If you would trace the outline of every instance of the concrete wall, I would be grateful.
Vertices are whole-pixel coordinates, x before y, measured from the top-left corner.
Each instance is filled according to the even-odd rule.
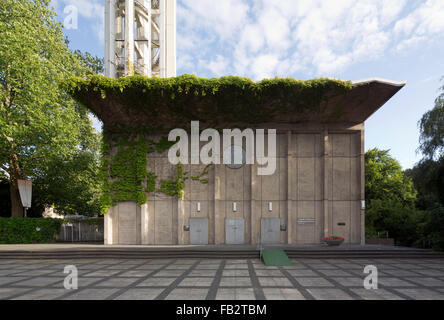
[[[187,180],[183,199],[176,199],[160,193],[150,193],[148,203],[140,207],[131,202],[120,203],[109,211],[105,220],[105,244],[142,244],[157,245],[190,244],[190,232],[183,229],[194,218],[209,218],[208,234],[209,244],[225,244],[225,219],[230,218],[244,218],[244,238],[246,244],[257,244],[261,230],[261,218],[279,218],[287,228],[280,233],[281,244],[295,244],[318,243],[323,235],[336,235],[345,237],[345,241],[351,243],[359,243],[363,240],[364,214],[360,207],[360,200],[364,199],[363,142],[363,125],[353,127],[349,126],[294,128],[278,130],[277,141],[277,168],[274,174],[269,176],[257,176],[257,165],[245,165],[239,169],[230,169],[224,164],[212,166],[208,174],[209,184],[203,184],[199,181]],[[163,154],[151,153],[148,159],[148,169],[156,174],[159,179],[169,179],[175,175],[175,166],[170,165],[166,150]],[[206,165],[184,165],[184,171],[190,172],[190,176],[198,176]],[[233,202],[237,203],[237,211],[233,212]],[[273,211],[269,211],[269,202],[272,202]],[[201,208],[200,212],[196,211],[198,201]]]

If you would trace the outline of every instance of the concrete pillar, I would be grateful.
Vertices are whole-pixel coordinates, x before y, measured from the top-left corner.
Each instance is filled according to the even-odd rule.
[[[292,202],[291,198],[292,190],[291,178],[295,173],[291,168],[290,160],[291,158],[291,154],[290,150],[292,139],[292,132],[290,129],[287,133],[287,176],[288,174],[287,183],[287,242],[288,244],[292,244],[292,231],[293,233],[292,226]]]
[[[329,236],[330,231],[329,224],[329,209],[328,188],[328,181],[329,169],[328,171],[329,163],[329,156],[328,151],[329,141],[328,130],[324,128],[323,135],[323,211],[324,225],[323,234],[325,237]]]
[[[125,0],[125,76],[129,76],[134,75],[134,23],[135,19],[134,15],[135,11],[134,6],[134,0]]]
[[[365,209],[362,208],[362,201],[365,201],[365,127],[363,122],[363,127],[361,131],[360,144],[360,197],[361,201],[360,208],[360,223],[361,233],[360,237],[361,239],[360,244],[365,246]]]

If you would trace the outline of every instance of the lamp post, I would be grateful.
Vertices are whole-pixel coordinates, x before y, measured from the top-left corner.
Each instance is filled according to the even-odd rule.
[[[24,217],[27,217],[27,209],[31,207],[32,191],[32,180],[22,180],[18,179],[17,182],[22,205],[24,208]]]

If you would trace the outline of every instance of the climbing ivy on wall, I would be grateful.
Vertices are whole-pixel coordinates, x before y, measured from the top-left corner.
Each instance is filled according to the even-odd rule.
[[[185,182],[188,178],[188,172],[183,171],[183,165],[179,163],[176,167],[176,176],[169,180],[161,179],[158,181],[157,176],[152,172],[147,170],[147,154],[157,151],[161,153],[170,148],[176,142],[170,142],[167,137],[161,137],[159,141],[149,140],[143,135],[120,135],[117,137],[104,133],[103,144],[103,154],[101,176],[104,187],[104,192],[101,201],[103,213],[106,213],[108,208],[114,206],[119,202],[128,201],[134,201],[141,205],[147,202],[147,194],[151,192],[160,192],[178,198],[182,198],[184,194]],[[208,183],[208,179],[203,177],[208,176],[210,165],[207,165],[199,176],[192,177],[193,180],[203,183]],[[111,150],[114,146],[115,152]]]

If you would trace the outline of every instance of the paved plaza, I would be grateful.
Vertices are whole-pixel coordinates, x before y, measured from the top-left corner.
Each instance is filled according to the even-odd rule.
[[[259,259],[239,260],[178,259],[160,260],[131,260],[125,259],[111,260],[0,260],[0,299],[19,299],[46,300],[63,299],[98,300],[106,299],[193,300],[271,300],[338,299],[342,300],[359,299],[383,300],[420,299],[444,300],[444,259],[294,259],[291,267],[267,267]],[[363,281],[366,276],[363,272],[366,265],[373,265],[378,268],[379,280],[378,289],[368,290],[364,288]],[[63,271],[66,265],[75,265],[78,270],[78,290],[66,290],[63,285],[66,275]]]

